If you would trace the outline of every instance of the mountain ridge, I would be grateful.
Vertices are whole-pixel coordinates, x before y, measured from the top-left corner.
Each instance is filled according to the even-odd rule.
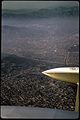
[[[65,7],[61,6],[60,7],[50,8],[43,8],[38,10],[28,9],[14,10],[10,10],[6,9],[2,11],[2,15],[5,17],[9,16],[10,17],[16,17],[14,16],[21,17],[34,17],[32,18],[37,17],[53,17],[60,16],[58,17],[63,16],[78,16],[79,14],[79,7],[75,6],[70,7],[68,6]]]

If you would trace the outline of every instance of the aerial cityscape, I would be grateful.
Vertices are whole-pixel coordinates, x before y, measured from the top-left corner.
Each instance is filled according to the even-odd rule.
[[[34,4],[32,8],[30,2],[30,7],[23,7],[16,9],[18,7],[16,2],[16,8],[10,8],[9,3],[3,2],[2,11],[2,29],[1,50],[1,105],[5,105],[26,106],[42,107],[49,108],[56,108],[65,110],[74,111],[75,107],[76,91],[76,84],[68,83],[59,81],[48,77],[43,75],[42,71],[49,69],[58,67],[71,66],[75,66],[79,67],[79,7],[77,3],[70,5],[68,3],[62,4],[61,3],[57,5],[57,2],[54,7],[52,4],[47,5],[49,4],[45,3],[42,7],[35,7],[35,5]]]

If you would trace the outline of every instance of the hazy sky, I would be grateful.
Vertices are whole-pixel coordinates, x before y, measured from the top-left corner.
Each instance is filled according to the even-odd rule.
[[[64,6],[68,5],[71,6],[75,5],[79,6],[79,3],[76,1],[3,1],[2,4],[2,9],[17,9],[30,8],[30,9],[33,8],[42,8],[51,7],[60,6]]]

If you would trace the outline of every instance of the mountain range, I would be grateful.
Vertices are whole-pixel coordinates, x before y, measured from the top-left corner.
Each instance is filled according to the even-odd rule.
[[[46,17],[56,17],[60,16],[58,17],[63,16],[79,16],[79,7],[75,6],[67,6],[63,7],[65,6],[60,7],[62,6],[54,8],[39,9],[25,9],[11,10],[5,9],[2,11],[2,15],[5,17],[17,17],[15,16],[20,17],[28,17],[32,18],[39,17],[39,18]]]

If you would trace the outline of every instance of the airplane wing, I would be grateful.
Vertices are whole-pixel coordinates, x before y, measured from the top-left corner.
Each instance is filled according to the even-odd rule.
[[[56,78],[55,79],[67,82],[69,82],[77,84],[77,92],[76,97],[75,110],[76,112],[79,111],[79,67],[59,67],[61,68],[56,68],[48,70],[42,72],[43,74],[48,76],[52,78]]]
[[[67,82],[75,83],[79,83],[79,67],[62,67],[60,68],[56,68],[44,71],[42,73],[52,78],[56,78],[55,79]]]

